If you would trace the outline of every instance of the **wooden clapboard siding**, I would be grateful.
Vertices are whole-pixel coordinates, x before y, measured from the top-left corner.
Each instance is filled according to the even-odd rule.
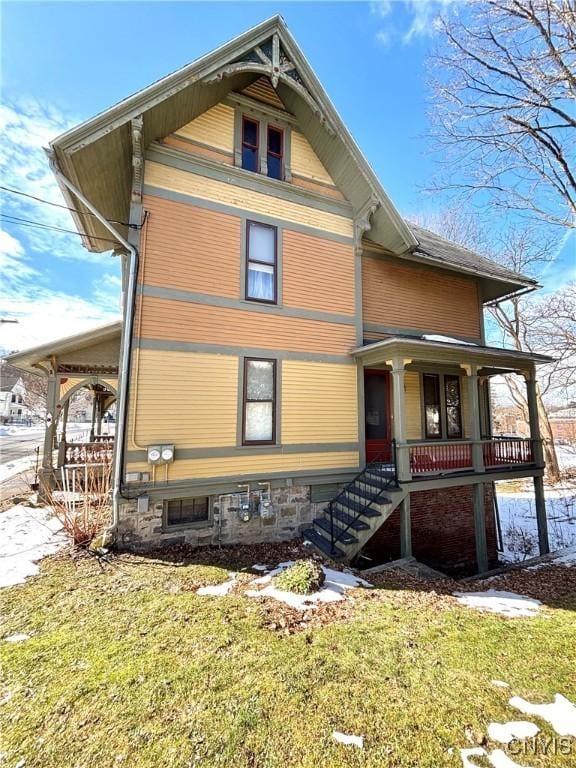
[[[355,253],[352,245],[347,245],[286,229],[283,234],[283,301],[286,306],[298,307],[353,315],[355,311]]]
[[[194,120],[178,129],[176,135],[232,153],[234,148],[234,109],[226,104],[220,103],[202,114]]]
[[[304,135],[298,130],[291,131],[291,168],[292,172],[304,177],[335,186],[334,181],[314,151],[312,147]]]
[[[267,104],[281,110],[286,111],[285,106],[270,82],[269,78],[262,76],[241,91],[241,93],[263,103]]]
[[[238,358],[234,356],[143,349],[136,352],[133,363],[131,406],[129,410],[128,449],[132,449],[160,442],[170,442],[181,448],[235,446],[236,440],[238,385]]]
[[[211,160],[229,165],[233,165],[233,155],[225,152],[216,148],[208,147],[192,141],[178,137],[177,135],[171,135],[163,139],[161,143],[170,146],[174,147],[189,154],[205,157]]]
[[[142,201],[149,215],[143,240],[141,280],[148,285],[172,288],[228,297],[240,298],[240,251],[241,223],[240,218],[224,213],[148,195]]]
[[[347,237],[353,237],[353,223],[350,217],[331,213],[280,198],[246,189],[238,186],[151,161],[145,163],[145,184],[180,193],[232,207],[274,217],[288,222],[292,222],[335,233]]]
[[[405,375],[405,398],[406,420],[406,438],[409,440],[416,440],[423,439],[422,428],[422,408],[421,399],[420,376],[419,372],[407,371]]]
[[[419,265],[395,263],[387,259],[375,256],[364,255],[362,261],[363,287],[363,319],[365,323],[375,323],[398,328],[412,328],[429,332],[475,338],[479,339],[481,334],[480,315],[477,281],[473,278],[451,274]]]
[[[348,354],[355,344],[355,326],[244,310],[240,310],[182,301],[145,296],[138,318],[139,335],[144,338],[234,346],[242,346],[275,350],[299,351],[334,354]]]
[[[305,178],[294,175],[292,177],[292,183],[296,186],[313,191],[319,194],[328,196],[336,199],[343,200],[347,199],[337,187],[331,186],[327,184],[321,183]]]
[[[168,465],[168,481],[237,476],[246,476],[269,473],[310,471],[311,475],[316,470],[352,468],[359,467],[359,454],[354,451],[324,453],[280,454],[240,455],[236,457],[226,457],[199,459],[182,459]],[[127,462],[126,472],[150,472],[150,466],[145,462]],[[162,473],[160,477],[163,481],[165,469],[162,467],[157,471]]]
[[[354,442],[358,440],[357,389],[357,374],[355,366],[351,366],[316,362],[285,360],[282,364],[281,430],[282,444],[327,443],[332,442]]]

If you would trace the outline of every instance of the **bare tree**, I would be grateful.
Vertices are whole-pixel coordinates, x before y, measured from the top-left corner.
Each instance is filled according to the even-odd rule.
[[[436,187],[477,196],[482,200],[564,227],[576,227],[576,5],[573,0],[473,0],[455,5],[438,20],[438,46],[432,57],[433,85],[432,116],[433,132],[446,172],[436,182]]]

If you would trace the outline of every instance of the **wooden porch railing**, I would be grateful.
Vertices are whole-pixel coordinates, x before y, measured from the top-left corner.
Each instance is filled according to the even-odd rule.
[[[412,475],[434,473],[450,470],[461,470],[473,468],[472,442],[450,442],[429,442],[422,444],[414,444],[409,446],[409,467]]]
[[[59,456],[59,466],[66,466],[92,464],[103,464],[111,461],[113,456],[114,445],[113,441],[83,443],[64,443],[60,445]]]
[[[506,465],[529,464],[534,462],[533,440],[527,438],[497,438],[483,443],[483,452],[484,466],[491,467]]]
[[[403,444],[398,450],[407,450],[410,476],[431,475],[452,471],[474,470],[475,445],[481,448],[483,468],[488,470],[503,466],[531,465],[535,462],[533,440],[526,438],[492,438],[479,441],[449,441]],[[475,471],[480,471],[479,466],[477,462]]]

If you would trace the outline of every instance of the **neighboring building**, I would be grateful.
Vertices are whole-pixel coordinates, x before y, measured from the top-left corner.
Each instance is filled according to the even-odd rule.
[[[89,250],[106,251],[114,227],[123,240],[125,333],[120,360],[130,362],[129,376],[120,377],[119,423],[118,540],[127,547],[281,540],[303,533],[321,550],[350,561],[361,552],[380,560],[409,554],[446,570],[484,570],[498,562],[491,490],[496,479],[534,477],[542,552],[547,546],[542,480],[543,460],[536,415],[534,366],[548,358],[484,346],[483,304],[537,286],[533,281],[403,220],[346,129],[282,19],[277,16],[53,141],[54,167]],[[498,440],[489,438],[488,383],[491,376],[513,371],[526,375],[532,440]],[[14,362],[52,359],[52,380],[69,375],[71,364],[59,362],[59,346],[15,356]],[[102,224],[97,215],[87,215],[87,205],[110,222],[130,222],[130,226]],[[137,286],[131,296],[130,269],[137,264]],[[67,355],[83,343],[67,339]]]
[[[576,444],[576,405],[573,404],[568,406],[552,409],[549,413],[549,418],[550,424],[554,438],[559,444],[565,443],[570,444]]]
[[[0,369],[0,423],[23,424],[30,422],[30,415],[26,400],[26,387],[23,379],[18,371],[11,366],[3,364]]]

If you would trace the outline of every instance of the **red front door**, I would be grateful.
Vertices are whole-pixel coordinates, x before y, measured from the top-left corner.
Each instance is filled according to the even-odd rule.
[[[365,411],[366,449],[367,463],[379,458],[384,461],[391,461],[391,434],[390,411],[390,372],[374,369],[365,369],[364,386]]]

